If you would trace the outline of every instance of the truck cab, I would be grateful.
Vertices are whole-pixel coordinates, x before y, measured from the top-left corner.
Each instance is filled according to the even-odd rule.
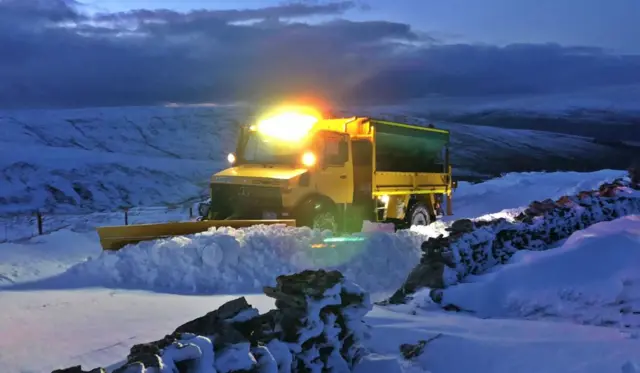
[[[451,183],[448,161],[429,172],[419,167],[415,171],[408,163],[413,159],[394,156],[404,146],[397,141],[409,141],[413,134],[391,132],[389,136],[376,137],[376,125],[389,127],[395,124],[362,117],[323,119],[315,115],[292,112],[281,112],[266,117],[254,124],[241,129],[235,152],[229,155],[230,167],[211,176],[211,201],[199,209],[203,219],[220,220],[255,219],[295,219],[298,226],[344,231],[360,231],[363,220],[378,221],[404,221],[408,224],[427,224],[436,219],[440,202],[434,195],[450,193]],[[410,215],[417,205],[423,206],[421,220]],[[421,158],[420,162],[428,162],[428,158]],[[389,147],[390,139],[396,144]],[[423,131],[417,127],[412,131]]]

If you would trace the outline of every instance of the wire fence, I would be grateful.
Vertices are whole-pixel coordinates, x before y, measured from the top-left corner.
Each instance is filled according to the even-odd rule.
[[[93,230],[99,226],[138,224],[195,220],[197,213],[192,204],[189,205],[181,205],[125,208],[109,211],[78,213],[60,213],[35,211],[31,213],[0,215],[0,243],[17,242],[33,238],[39,235],[43,235],[66,229],[78,232],[85,232]]]

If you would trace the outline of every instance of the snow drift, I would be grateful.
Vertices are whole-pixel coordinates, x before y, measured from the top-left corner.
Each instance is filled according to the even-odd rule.
[[[640,215],[634,215],[607,222],[598,223],[571,235],[561,247],[545,252],[522,251],[518,253],[504,266],[492,273],[470,279],[468,283],[460,284],[443,290],[442,304],[452,304],[464,310],[471,311],[481,317],[502,317],[557,318],[570,319],[583,323],[640,329],[640,230]]]
[[[215,228],[203,233],[145,242],[127,247],[115,252],[103,252],[96,258],[79,264],[72,268],[69,273],[92,282],[110,286],[169,290],[179,292],[200,292],[221,294],[259,292],[264,285],[272,284],[276,276],[311,268],[338,269],[350,280],[359,284],[368,291],[379,291],[392,290],[400,285],[406,274],[419,260],[419,245],[425,239],[421,235],[408,231],[392,234],[378,232],[351,236],[362,241],[322,243],[325,236],[320,232],[305,228],[295,228],[279,226],[258,226],[245,229]]]

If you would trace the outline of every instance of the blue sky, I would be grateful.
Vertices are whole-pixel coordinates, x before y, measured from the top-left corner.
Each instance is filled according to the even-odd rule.
[[[68,107],[159,104],[169,102],[271,102],[301,95],[320,97],[337,103],[388,104],[433,95],[448,97],[539,94],[577,91],[606,86],[640,83],[640,0],[286,0],[0,0],[0,46],[4,54],[0,62],[0,108],[37,107]]]

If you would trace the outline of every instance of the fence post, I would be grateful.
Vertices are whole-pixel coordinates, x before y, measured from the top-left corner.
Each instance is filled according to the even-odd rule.
[[[193,207],[189,207],[189,218],[193,218]]]
[[[129,208],[125,207],[124,210],[125,225],[128,225],[128,214]]]
[[[36,211],[37,225],[38,233],[39,235],[43,235],[43,223],[42,216],[39,210]]]

